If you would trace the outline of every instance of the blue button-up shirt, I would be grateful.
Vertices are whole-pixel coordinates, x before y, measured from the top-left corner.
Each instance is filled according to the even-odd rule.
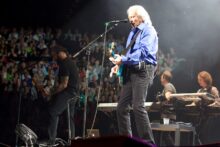
[[[142,23],[137,27],[132,29],[128,37],[126,47],[129,45],[133,37],[137,31],[137,29],[142,30],[139,34],[133,46],[127,51],[126,55],[122,55],[122,63],[124,64],[133,65],[137,64],[141,61],[145,61],[147,64],[151,64],[156,65],[157,63],[156,59],[156,55],[158,50],[158,39],[156,29],[155,31],[154,27],[144,23]]]

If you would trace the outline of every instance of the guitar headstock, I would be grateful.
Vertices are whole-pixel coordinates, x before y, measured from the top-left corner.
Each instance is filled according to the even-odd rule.
[[[108,49],[109,51],[110,56],[113,56],[114,57],[115,52],[114,51],[116,47],[116,43],[115,42],[111,42],[109,45]]]

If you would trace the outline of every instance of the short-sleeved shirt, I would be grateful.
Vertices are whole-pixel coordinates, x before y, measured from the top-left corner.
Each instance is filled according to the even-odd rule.
[[[59,75],[58,73],[59,81],[61,77],[63,77],[68,76],[69,78],[69,79],[68,83],[67,88],[63,89],[66,91],[71,94],[73,94],[78,93],[79,87],[79,75],[78,75],[79,73],[77,68],[75,64],[70,58],[68,58],[64,59],[65,60],[59,62]]]
[[[162,95],[165,96],[165,93],[169,92],[172,93],[176,93],[176,90],[173,84],[171,83],[167,83],[164,87],[163,92],[162,90]]]
[[[162,102],[161,117],[166,117],[172,119],[174,119],[175,121],[176,117],[174,108],[173,103],[172,101],[167,101],[167,100],[163,102]],[[166,97],[165,96],[165,93],[168,92],[173,93],[171,94],[176,93],[176,90],[173,84],[171,83],[167,83],[164,87],[163,91],[162,92],[162,96]]]

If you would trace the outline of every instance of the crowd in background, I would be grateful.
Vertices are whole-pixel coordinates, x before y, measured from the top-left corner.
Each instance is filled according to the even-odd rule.
[[[19,97],[21,93],[22,99],[21,116],[26,123],[33,124],[37,119],[42,120],[41,111],[45,111],[46,104],[50,99],[43,94],[53,88],[59,68],[57,62],[52,58],[52,54],[55,53],[57,45],[62,45],[68,49],[70,56],[72,56],[94,39],[97,35],[93,34],[83,33],[77,30],[70,30],[64,31],[60,29],[44,28],[12,28],[0,27],[0,34],[0,82],[1,106],[4,106],[0,109],[7,111],[6,114],[11,116],[8,121],[13,125],[16,121],[17,117],[17,110]],[[114,50],[117,54],[123,52],[126,37],[117,37],[111,34],[107,34],[106,51],[103,70],[101,67],[103,52],[103,40],[99,40],[90,46],[75,58],[72,59],[76,62],[80,72],[79,73],[81,79],[80,90],[80,101],[78,107],[78,111],[82,111],[86,88],[88,87],[88,119],[92,120],[96,105],[99,87],[101,86],[101,89],[99,102],[117,102],[119,97],[120,85],[116,76],[111,77],[110,79],[109,74],[112,66],[108,59],[109,57],[109,48],[111,48],[112,42],[116,43]],[[165,52],[160,49],[158,55],[158,60],[160,71],[167,69],[175,69],[181,60],[176,57],[175,50],[172,48]],[[82,123],[82,115],[77,115],[76,123]],[[101,80],[101,73],[103,77]]]

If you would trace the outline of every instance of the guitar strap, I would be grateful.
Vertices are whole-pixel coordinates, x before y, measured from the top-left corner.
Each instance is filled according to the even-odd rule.
[[[143,31],[139,29],[138,30],[133,38],[130,43],[125,49],[122,54],[124,54],[125,56],[126,53],[131,47],[135,42],[137,37],[138,37],[139,33]]]

